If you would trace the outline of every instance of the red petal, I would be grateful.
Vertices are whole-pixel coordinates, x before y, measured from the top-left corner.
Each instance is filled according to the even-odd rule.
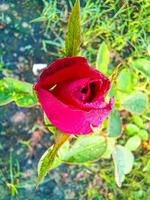
[[[91,125],[96,127],[101,125],[101,124],[108,116],[112,109],[113,103],[114,105],[114,101],[112,98],[109,104],[105,107],[101,109],[93,109],[89,111],[85,111],[77,109],[74,109],[58,100],[52,93],[48,91],[43,89],[40,89],[37,91],[38,97],[45,112],[47,116],[52,123],[54,125],[59,129],[64,132],[70,134],[77,134],[75,135],[86,134],[92,132]]]
[[[67,81],[61,84],[58,84],[51,92],[54,96],[65,104],[75,107],[76,109],[87,110],[93,109],[96,108],[102,108],[106,106],[106,104],[104,98],[105,93],[104,92],[102,89],[103,89],[103,83],[101,80],[97,79],[92,80],[89,78],[84,78],[80,79],[71,81]],[[81,91],[85,86],[89,86],[90,83],[95,83],[95,86],[97,83],[97,86],[96,91],[92,90],[87,88],[87,93],[82,93]],[[91,97],[94,95],[95,95],[94,99],[92,101]],[[89,98],[89,102],[88,100]]]
[[[49,89],[56,84],[62,82],[74,79],[78,79],[86,77],[94,78],[98,78],[103,80],[105,83],[105,81],[109,83],[107,87],[105,87],[105,89],[109,90],[110,84],[108,78],[107,78],[97,70],[94,69],[88,65],[87,59],[86,59],[83,57],[66,57],[68,58],[64,58],[58,59],[49,66],[50,67],[45,68],[41,74],[41,75],[38,82],[35,86],[36,91],[37,89],[42,87],[43,88]]]

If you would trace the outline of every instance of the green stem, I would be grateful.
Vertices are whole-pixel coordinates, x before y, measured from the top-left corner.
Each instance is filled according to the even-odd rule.
[[[58,142],[56,142],[51,152],[50,161],[49,163],[52,164],[52,162],[53,162],[56,155],[59,149],[70,137],[70,135],[63,134],[60,138],[57,139],[59,139]]]
[[[114,83],[116,81],[119,74],[122,70],[122,69],[126,68],[121,64],[123,63],[119,63],[109,78],[112,83]]]

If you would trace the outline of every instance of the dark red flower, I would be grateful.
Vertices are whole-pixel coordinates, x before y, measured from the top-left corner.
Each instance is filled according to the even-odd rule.
[[[66,58],[58,59],[45,69],[43,71],[37,83],[34,88],[37,92],[38,97],[42,107],[47,116],[53,125],[57,127],[60,130],[68,134],[73,134],[77,135],[88,134],[92,131],[91,127],[99,127],[102,123],[108,116],[112,109],[114,102],[114,98],[110,99],[108,105],[105,101],[105,96],[110,88],[111,84],[108,78],[101,73],[97,70],[89,66],[86,58],[80,57],[68,57]]]

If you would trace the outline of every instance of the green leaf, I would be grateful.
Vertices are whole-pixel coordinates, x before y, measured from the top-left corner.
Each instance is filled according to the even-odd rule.
[[[133,120],[135,124],[142,128],[145,128],[144,120],[140,117],[142,116],[134,115],[133,116]]]
[[[35,106],[38,102],[37,98],[35,97],[37,96],[32,96],[29,94],[16,94],[14,99],[16,102],[17,106],[22,107],[30,107]]]
[[[57,132],[57,128],[51,123],[45,113],[44,114],[44,122],[47,127],[49,130],[51,132],[55,134]]]
[[[117,137],[121,135],[122,129],[122,122],[120,118],[119,112],[116,110],[115,110],[111,112],[109,119],[109,125],[108,129],[109,137]]]
[[[53,148],[53,146],[52,146],[48,149],[47,149],[40,159],[38,163],[38,176],[41,176],[43,173],[44,175],[46,170],[46,174],[51,170],[58,167],[62,162],[61,161],[58,156],[56,156],[53,162],[50,167],[49,167],[47,163],[48,163],[49,159],[49,157],[51,154],[51,152]]]
[[[46,16],[43,16],[39,17],[35,19],[32,20],[31,23],[39,22],[43,22],[47,21],[47,20]]]
[[[137,134],[138,134],[139,130],[139,128],[134,124],[129,123],[128,125],[127,123],[126,130],[127,135],[131,136]]]
[[[18,106],[25,107],[30,107],[36,105],[38,102],[37,98],[34,92],[33,91],[33,86],[32,84],[20,81],[10,78],[5,78],[1,80],[0,81],[0,106],[7,104],[13,101],[15,101]]]
[[[51,170],[56,168],[62,164],[62,160],[65,153],[68,151],[69,147],[69,143],[68,141],[62,145],[58,151],[58,155],[56,155],[52,163],[51,164],[50,166],[49,163],[49,158],[50,158],[53,147],[52,145],[44,154],[43,154],[38,163],[38,175],[40,178],[39,177],[40,182],[42,181],[46,174],[50,172]]]
[[[129,91],[132,89],[132,76],[130,71],[126,69],[125,69],[121,71],[118,78],[118,83],[117,81],[118,84],[117,85],[119,90],[120,90],[127,93]]]
[[[105,42],[103,42],[100,47],[98,51],[96,62],[96,66],[98,70],[106,75],[107,75],[108,66],[110,57],[108,48]]]
[[[112,137],[108,137],[107,140],[107,146],[106,150],[102,156],[102,158],[107,159],[109,159],[111,156],[115,146],[116,138]]]
[[[65,45],[66,51],[66,56],[76,56],[78,54],[80,46],[81,40],[81,35],[80,18],[80,0],[76,0],[76,2],[72,10],[72,12],[70,16],[68,24],[68,28],[66,36],[66,41]]]
[[[63,157],[65,153],[68,149],[69,147],[69,143],[67,143],[67,139],[70,137],[67,135],[63,135],[57,143],[53,146],[48,149],[43,155],[40,160],[38,164],[38,178],[37,182],[36,187],[42,182],[44,178],[50,170],[54,169],[62,163]]]
[[[108,96],[109,98],[116,97],[116,91],[117,93],[116,85],[114,84],[112,84],[112,86],[109,91],[108,94]]]
[[[7,84],[5,79],[1,79],[3,80],[0,80],[0,106],[2,106],[11,102],[12,100],[12,95],[10,93],[10,89],[8,84]]]
[[[1,106],[5,105],[13,101],[13,100],[9,92],[7,91],[5,91],[5,87],[4,86],[3,87],[1,83],[2,83],[0,80],[0,107]]]
[[[131,170],[133,165],[134,157],[132,153],[126,148],[120,145],[117,145],[114,150],[112,156],[113,154],[113,159],[115,167],[115,179],[118,186],[121,187],[123,181],[124,181],[126,173],[127,175]]]
[[[145,76],[150,77],[150,60],[144,59],[138,59],[133,61],[132,61],[131,65],[137,69],[145,75]]]
[[[60,148],[58,151],[58,154],[55,158],[52,164],[48,170],[49,171],[53,169],[59,167],[57,166],[61,165],[63,158],[66,152],[68,151],[69,147],[69,143],[67,140]],[[41,169],[42,165],[46,165],[46,161],[51,153],[51,152],[53,148],[53,146],[50,147],[50,148],[46,150],[46,151],[42,156],[39,161],[38,166],[38,174],[40,174]]]
[[[141,92],[134,94],[130,96],[126,99],[125,100],[123,103],[123,107],[133,113],[137,113],[138,114],[143,113],[145,109],[148,104],[148,99],[146,95]]]
[[[126,144],[125,145],[126,148],[131,151],[135,151],[140,145],[141,144],[141,140],[140,136],[136,135],[134,136],[129,138]]]
[[[150,172],[150,160],[149,160],[143,170],[143,171]]]
[[[75,142],[71,148],[65,156],[64,158],[64,162],[75,164],[76,164],[93,161],[98,159],[102,156],[105,151],[107,146],[105,138],[101,136],[95,135],[92,135],[88,136],[78,137],[78,138]]]
[[[139,136],[143,141],[148,140],[149,136],[148,133],[149,132],[144,129],[141,129],[138,133]]]

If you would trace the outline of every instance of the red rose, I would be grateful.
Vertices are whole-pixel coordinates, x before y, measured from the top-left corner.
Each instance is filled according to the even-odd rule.
[[[68,57],[66,58],[58,59],[54,62],[42,72],[38,81],[34,88],[37,92],[38,97],[42,107],[47,116],[53,125],[54,125],[60,130],[66,133],[79,135],[91,133],[92,131],[91,127],[97,127],[101,125],[103,121],[107,118],[112,109],[114,103],[114,99],[110,99],[108,105],[105,101],[105,96],[110,88],[111,84],[108,78],[101,73],[97,70],[90,67],[86,59],[82,57]]]

